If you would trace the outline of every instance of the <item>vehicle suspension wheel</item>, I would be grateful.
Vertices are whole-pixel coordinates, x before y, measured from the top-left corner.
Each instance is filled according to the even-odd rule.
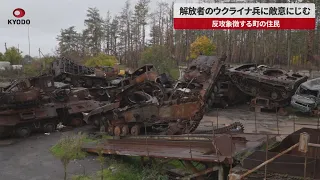
[[[18,128],[16,132],[17,136],[21,138],[25,138],[29,136],[30,136],[31,132],[31,131],[30,127],[21,127],[19,128]]]
[[[125,136],[129,134],[129,129],[128,125],[126,125],[122,127],[121,134],[123,136]]]
[[[120,126],[116,126],[114,129],[114,135],[116,136],[120,136],[121,134],[121,130]]]
[[[114,135],[114,131],[112,130],[115,129],[111,126],[109,126],[107,132],[108,130],[108,134],[112,136]]]
[[[131,129],[130,133],[132,134],[130,135],[137,136],[140,134],[140,126],[138,125],[134,125]]]

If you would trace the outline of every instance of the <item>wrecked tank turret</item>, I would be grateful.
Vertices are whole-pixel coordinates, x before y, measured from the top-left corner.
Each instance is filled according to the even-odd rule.
[[[182,81],[184,81],[184,85],[189,87],[187,88],[201,91],[203,97],[206,101],[208,107],[212,107],[214,105],[219,105],[225,107],[229,104],[234,104],[243,99],[239,98],[239,92],[242,93],[231,81],[228,76],[225,75],[226,65],[224,62],[227,56],[220,57],[214,56],[200,56],[191,62],[186,70],[185,70]],[[246,96],[240,96],[241,98]]]
[[[313,115],[319,113],[318,106],[319,108],[320,100],[320,78],[315,78],[317,79],[312,79],[305,82],[300,85],[295,94],[291,99],[291,106],[300,111],[304,113],[309,113]]]
[[[290,101],[291,96],[293,95],[300,84],[306,81],[308,77],[298,74],[290,72],[287,72],[281,69],[276,69],[265,66],[258,66],[255,64],[245,64],[232,68],[228,69],[227,73],[231,79],[234,84],[242,91],[247,94],[253,97],[258,97],[265,100],[269,102],[269,108],[282,107],[288,105]]]

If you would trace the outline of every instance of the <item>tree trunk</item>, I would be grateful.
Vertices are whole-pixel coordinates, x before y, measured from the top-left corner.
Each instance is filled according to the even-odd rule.
[[[103,172],[104,168],[103,167],[103,163],[101,163],[101,180],[103,180]]]
[[[67,180],[67,166],[68,165],[64,164],[64,180]]]

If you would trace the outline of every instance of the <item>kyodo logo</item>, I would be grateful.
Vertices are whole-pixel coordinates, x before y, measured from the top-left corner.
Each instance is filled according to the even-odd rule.
[[[24,9],[20,8],[17,8],[13,10],[13,16],[17,19],[8,19],[8,24],[13,25],[21,25],[19,24],[23,25],[27,24],[28,26],[30,23],[30,19],[20,19],[24,17],[26,13]]]

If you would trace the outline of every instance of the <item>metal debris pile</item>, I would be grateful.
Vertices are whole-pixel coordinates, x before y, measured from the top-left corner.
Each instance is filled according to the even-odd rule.
[[[147,64],[131,73],[127,72],[123,75],[119,74],[117,69],[113,67],[101,67],[91,68],[77,64],[66,58],[59,58],[52,62],[47,74],[32,78],[14,81],[8,86],[4,87],[0,97],[2,101],[0,116],[0,134],[5,135],[12,134],[22,136],[28,136],[32,131],[39,130],[52,131],[59,122],[65,125],[80,125],[84,122],[95,126],[101,130],[117,136],[136,135],[148,132],[160,134],[175,134],[192,133],[198,126],[203,117],[206,110],[213,106],[219,105],[225,108],[229,105],[239,102],[244,102],[248,98],[252,98],[255,105],[265,101],[264,106],[271,108],[282,107],[290,103],[291,97],[301,83],[306,81],[307,77],[277,69],[273,69],[265,66],[258,66],[251,64],[232,68],[228,68],[225,62],[226,57],[208,56],[200,56],[192,62],[185,71],[182,79],[177,81],[171,80],[167,74],[158,74],[154,69],[153,65]]]

